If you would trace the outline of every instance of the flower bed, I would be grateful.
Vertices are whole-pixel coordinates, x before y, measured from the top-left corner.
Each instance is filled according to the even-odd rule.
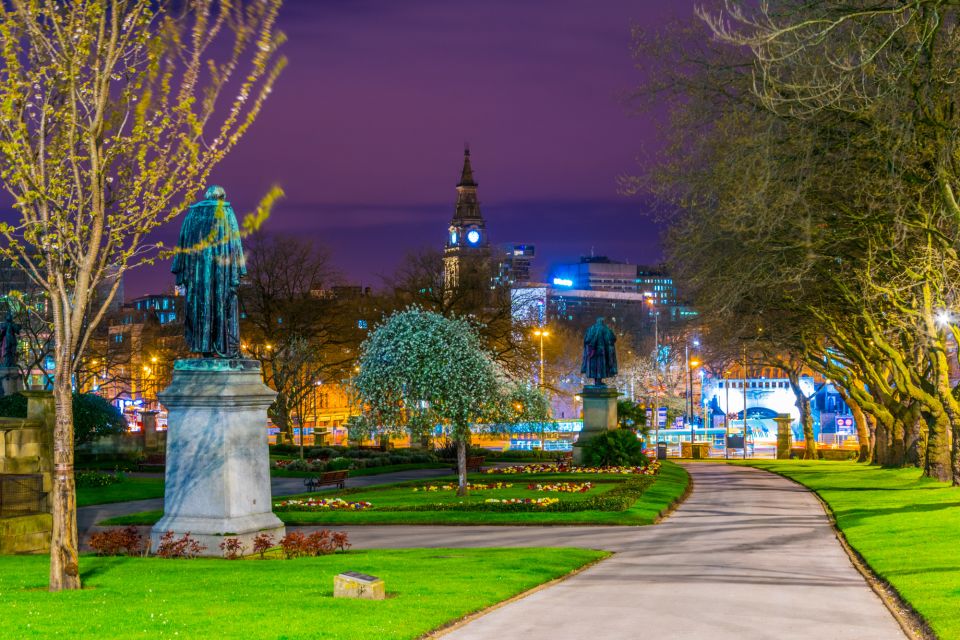
[[[535,491],[548,492],[575,493],[584,493],[589,491],[595,486],[591,482],[580,483],[560,482],[549,484],[528,484],[526,489]]]
[[[468,483],[468,490],[475,490],[479,491],[486,490],[493,490],[510,488],[514,485],[511,483],[495,482],[497,483]],[[412,491],[416,492],[420,491],[425,492],[448,491],[457,490],[458,485],[449,483],[442,485],[428,485],[421,487],[413,487]]]
[[[517,498],[497,499],[493,498],[487,499],[484,502],[488,504],[502,504],[513,505],[517,504],[532,505],[543,507],[547,507],[559,502],[559,498],[552,498],[547,497],[543,498]]]
[[[357,511],[372,508],[372,503],[363,501],[347,501],[340,498],[333,498],[331,499],[293,499],[280,501],[274,504],[274,511],[279,511],[283,512],[340,510],[349,511]]]
[[[565,464],[538,464],[516,465],[508,467],[492,468],[484,472],[488,474],[534,474],[565,473],[639,475],[654,475],[658,473],[660,468],[660,461],[651,461],[650,463],[640,466],[622,466],[590,467],[576,466]]]

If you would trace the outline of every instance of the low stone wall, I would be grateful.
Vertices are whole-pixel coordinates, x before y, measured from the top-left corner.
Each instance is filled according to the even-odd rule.
[[[54,406],[51,393],[43,391],[28,391],[23,393],[28,397],[28,418],[0,418],[0,474],[40,474],[42,478],[42,491],[49,493],[52,488],[52,446],[54,419]],[[27,553],[45,553],[49,551],[52,528],[52,517],[50,513],[40,513],[4,517],[0,518],[0,554]]]
[[[0,518],[0,555],[35,553],[48,553],[50,548],[50,542],[52,530],[52,515],[47,513]]]

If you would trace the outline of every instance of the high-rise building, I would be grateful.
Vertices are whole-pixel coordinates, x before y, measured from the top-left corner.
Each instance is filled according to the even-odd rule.
[[[465,272],[467,263],[485,263],[490,257],[490,250],[485,221],[481,213],[477,192],[477,184],[474,180],[469,148],[464,149],[464,160],[460,179],[457,185],[457,199],[454,214],[448,227],[448,234],[444,254],[444,283],[447,290],[455,289],[461,282],[461,275]]]
[[[532,262],[535,256],[535,246],[530,244],[523,244],[510,243],[498,245],[497,264],[495,279],[495,284],[505,286],[527,283],[531,281],[531,270]]]

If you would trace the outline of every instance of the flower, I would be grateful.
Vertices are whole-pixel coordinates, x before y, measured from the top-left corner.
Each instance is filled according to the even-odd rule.
[[[478,484],[480,483],[467,483],[468,490],[473,490],[478,491],[503,489],[513,487],[512,483],[495,482],[497,483]],[[459,485],[449,484],[441,485],[426,485],[422,487],[413,487],[411,491],[416,492],[421,491],[428,492],[435,492],[439,490],[446,491],[456,490]]]
[[[551,484],[529,484],[526,489],[530,490],[552,492],[577,493],[587,492],[593,488],[593,483],[588,482],[584,483],[577,483],[562,482]]]
[[[593,467],[574,466],[566,464],[536,464],[516,465],[508,467],[487,469],[484,473],[491,474],[532,474],[561,473],[610,474],[619,474],[654,475],[658,473],[660,468],[660,462],[655,460],[645,465],[639,466],[615,466]]]
[[[559,502],[559,498],[553,498],[545,497],[543,498],[512,498],[500,499],[490,498],[485,500],[484,503],[507,504],[527,504],[542,507],[546,507]]]
[[[372,507],[372,503],[363,501],[352,502],[344,500],[340,498],[324,499],[312,499],[290,499],[274,503],[274,509],[284,511],[309,511],[332,510],[360,510],[367,509]]]

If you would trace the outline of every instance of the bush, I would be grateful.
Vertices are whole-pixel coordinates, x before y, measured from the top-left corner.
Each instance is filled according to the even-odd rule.
[[[127,429],[127,422],[119,410],[102,397],[95,394],[82,394],[74,393],[72,402],[75,444],[80,444],[92,441],[98,436],[124,433]],[[27,414],[27,397],[19,393],[0,398],[0,416],[25,418]]]
[[[301,472],[309,470],[309,465],[306,460],[299,459],[295,459],[287,464],[283,469],[290,471],[301,471]]]
[[[583,466],[637,466],[647,464],[647,459],[643,452],[642,445],[632,430],[620,428],[600,434],[590,439],[583,448]]]
[[[330,471],[346,470],[350,469],[353,465],[353,461],[347,458],[343,457],[338,457],[332,459],[327,465],[327,469]]]
[[[266,551],[267,551],[275,545],[275,541],[273,535],[261,533],[256,536],[253,541],[253,552],[259,554],[262,560]]]
[[[123,473],[112,474],[96,471],[79,471],[75,473],[75,483],[78,488],[94,488],[110,486],[124,481],[126,477]]]
[[[328,530],[324,529],[306,535],[298,532],[289,533],[279,542],[285,557],[289,559],[304,556],[317,556],[333,554],[338,550],[345,551],[352,546],[348,540],[348,534],[344,532],[337,532],[333,533]]]
[[[234,537],[235,538],[227,538],[222,542],[220,543],[219,547],[224,553],[225,559],[234,560],[241,558],[246,548],[239,539]]]
[[[191,538],[189,532],[185,533],[181,538],[175,540],[173,531],[166,531],[161,537],[156,553],[156,557],[171,559],[189,559],[194,558],[208,548],[195,539]]]
[[[146,540],[140,535],[135,525],[122,528],[109,529],[94,533],[90,536],[88,544],[100,556],[112,555],[125,555],[136,556],[143,555],[147,546]]]
[[[332,447],[321,447],[310,449],[308,455],[312,458],[329,459],[337,456],[338,452]]]

